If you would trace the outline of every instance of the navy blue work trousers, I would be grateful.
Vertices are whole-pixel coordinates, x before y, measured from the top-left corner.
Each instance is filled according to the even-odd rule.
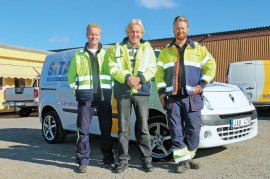
[[[113,144],[111,135],[112,121],[112,109],[110,101],[78,101],[78,114],[77,121],[78,137],[77,141],[76,160],[79,164],[88,165],[89,163],[90,150],[89,135],[89,130],[91,121],[94,114],[95,108],[98,116],[101,135],[101,150],[103,154],[103,162],[106,166],[106,164],[114,163],[114,157]]]
[[[183,98],[182,98],[175,96],[170,96],[169,98],[165,100],[166,105],[167,109],[167,116],[168,124],[170,132],[172,144],[172,148],[175,149],[182,149],[186,147],[187,147],[189,151],[192,151],[197,149],[199,144],[199,137],[201,125],[201,111],[193,111],[191,110],[190,99],[189,97]]]

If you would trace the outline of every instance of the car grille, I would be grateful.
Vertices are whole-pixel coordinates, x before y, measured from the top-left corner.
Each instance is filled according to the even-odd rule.
[[[247,126],[239,127],[233,129],[229,127],[231,126],[225,127],[223,127],[217,128],[217,130],[219,137],[223,140],[232,140],[244,137],[245,136],[247,136],[254,130],[255,126],[255,121],[251,121],[251,125]]]
[[[230,115],[220,115],[219,117],[222,119],[237,118],[239,118],[247,116],[251,116],[252,115],[252,111],[248,112],[242,113],[228,114]]]

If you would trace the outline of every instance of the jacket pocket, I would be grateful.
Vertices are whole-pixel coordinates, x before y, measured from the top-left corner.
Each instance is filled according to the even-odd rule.
[[[150,95],[151,81],[149,81],[147,82],[142,84],[142,88],[138,90],[138,94],[145,95],[149,96]]]
[[[164,98],[165,106],[163,106],[164,110],[172,110],[173,108],[173,98],[171,96],[167,96]]]
[[[203,95],[201,94],[197,94],[189,97],[190,99],[191,112],[192,111],[198,111],[202,110],[204,105],[203,100]]]
[[[114,96],[115,98],[122,97],[130,96],[131,92],[131,88],[126,84],[122,84],[115,80],[114,81]]]
[[[88,90],[76,90],[75,93],[77,102],[78,101],[92,101],[94,100],[93,95],[93,90],[92,90],[86,89]]]

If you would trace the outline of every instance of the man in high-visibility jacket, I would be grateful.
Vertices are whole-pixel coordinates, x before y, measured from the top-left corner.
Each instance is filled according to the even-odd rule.
[[[152,160],[151,155],[151,145],[150,136],[148,128],[148,112],[149,114],[148,106],[151,84],[151,80],[155,75],[157,69],[156,64],[156,58],[153,50],[149,42],[144,41],[141,39],[144,34],[144,28],[140,19],[133,19],[128,25],[126,31],[127,36],[121,44],[117,43],[111,51],[109,63],[111,77],[114,78],[114,95],[117,101],[118,117],[118,123],[119,129],[118,133],[119,151],[119,164],[115,171],[120,174],[128,168],[128,161],[130,157],[128,153],[129,144],[128,134],[129,136],[129,123],[131,110],[133,105],[135,109],[136,117],[136,138],[142,154],[141,158],[142,162],[142,167],[148,172],[152,172],[154,168],[151,163]]]
[[[101,37],[101,29],[99,25],[95,24],[89,24],[87,27],[87,31],[86,35],[88,39],[88,43],[86,43],[84,48],[76,53],[73,57],[68,74],[68,82],[71,88],[75,93],[76,99],[78,102],[78,109],[77,126],[78,134],[76,155],[76,159],[79,165],[78,173],[84,173],[87,171],[87,167],[89,163],[90,148],[89,139],[89,132],[90,124],[96,108],[97,112],[101,134],[101,150],[103,154],[103,162],[106,168],[112,169],[115,167],[114,160],[114,156],[112,140],[111,136],[112,120],[111,93],[112,95],[111,82],[111,77],[109,73],[108,62],[109,52],[102,48],[102,44],[99,42]]]
[[[202,91],[214,77],[216,69],[216,64],[214,59],[207,50],[206,47],[187,38],[188,30],[188,20],[184,17],[176,17],[173,23],[173,27],[175,38],[172,43],[165,47],[160,53],[157,64],[158,69],[155,80],[161,103],[167,111],[167,116],[173,150],[173,155],[176,163],[179,163],[175,172],[182,173],[191,168],[194,169],[199,169],[199,163],[192,161],[199,144],[199,137],[201,122],[201,113],[200,111],[203,107],[203,100]]]

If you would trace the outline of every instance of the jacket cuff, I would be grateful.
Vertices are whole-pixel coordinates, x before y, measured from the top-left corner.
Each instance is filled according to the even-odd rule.
[[[127,84],[130,76],[132,75],[128,74],[127,74],[125,78],[125,84]]]
[[[158,90],[158,92],[159,96],[164,93],[165,93],[165,88],[162,88]]]
[[[141,80],[140,84],[143,84],[145,82],[145,78],[141,73],[139,74],[138,75],[138,76]]]
[[[207,85],[208,84],[205,80],[201,80],[199,83],[199,84],[203,90]]]

